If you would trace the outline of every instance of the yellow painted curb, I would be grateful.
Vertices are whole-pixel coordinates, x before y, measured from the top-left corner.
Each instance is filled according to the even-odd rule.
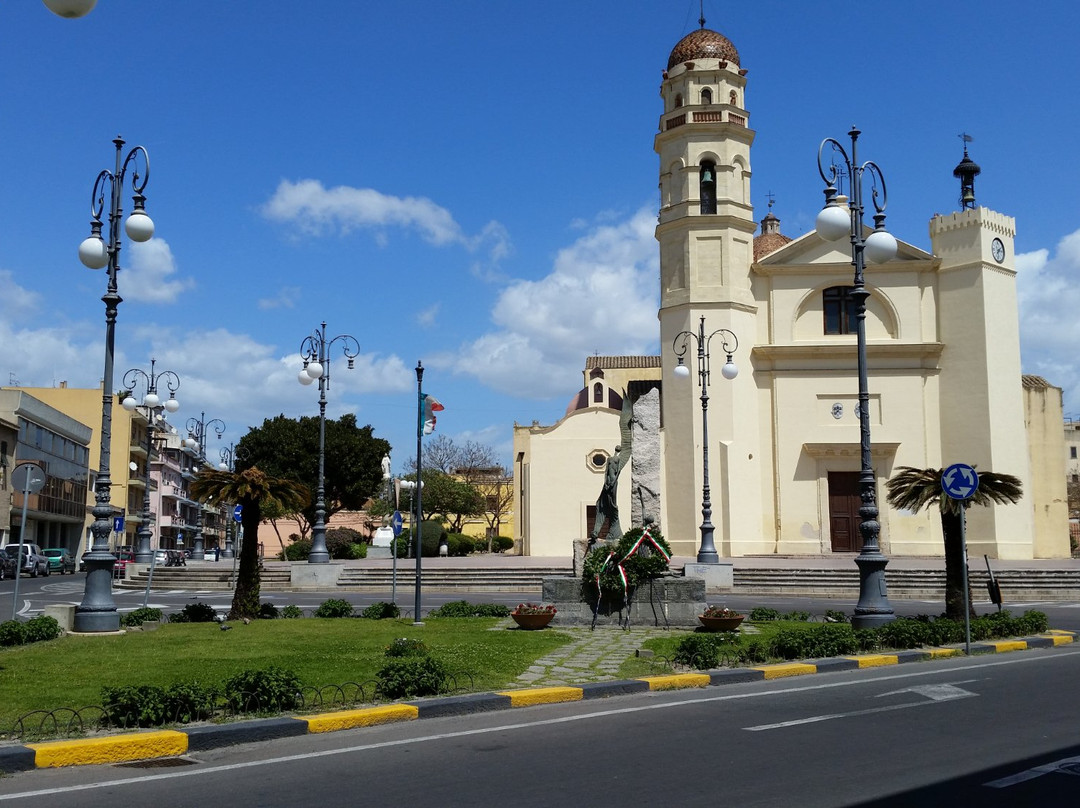
[[[1075,638],[1072,634],[1056,633],[1049,636],[1055,646],[1073,643]]]
[[[857,662],[859,668],[867,668],[894,665],[898,664],[898,657],[895,655],[881,654],[870,654],[872,655],[850,656],[844,658]]]
[[[1046,634],[1054,635],[1067,636],[1075,639],[1076,634],[1075,632],[1063,630],[1053,629],[1048,629]]]
[[[389,705],[377,707],[326,713],[302,717],[307,723],[309,733],[330,732],[359,727],[373,726],[380,724],[413,720],[419,718],[419,709],[414,705]]]
[[[763,671],[765,680],[816,673],[817,669],[816,665],[805,663],[796,663],[782,663],[773,665],[759,666],[752,669]]]
[[[577,701],[583,700],[583,689],[578,687],[546,687],[501,692],[497,694],[510,698],[512,707],[522,707],[543,704]]]
[[[998,653],[1023,650],[1028,648],[1026,641],[1004,640],[991,640],[989,641],[984,641],[984,644],[993,646]]]
[[[35,751],[35,764],[38,768],[101,764],[145,759],[177,756],[186,753],[188,746],[188,737],[184,732],[162,731],[35,744],[25,744]]]
[[[931,658],[941,658],[959,655],[961,654],[961,650],[957,648],[925,648],[921,650],[928,654],[929,654]]]
[[[678,674],[644,677],[640,677],[638,681],[648,682],[650,690],[668,690],[701,687],[708,687],[711,683],[711,677],[706,674]]]

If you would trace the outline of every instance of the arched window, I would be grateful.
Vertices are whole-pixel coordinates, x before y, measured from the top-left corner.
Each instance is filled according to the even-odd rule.
[[[857,302],[852,294],[854,287],[830,287],[823,292],[824,332],[827,335],[843,335],[856,333],[857,327]]]
[[[710,88],[706,88],[701,91],[701,105],[711,105],[713,102],[712,92]]]
[[[700,214],[715,214],[717,210],[716,181],[716,172],[715,163],[711,161],[703,161],[699,173],[699,190]]]
[[[593,387],[593,403],[603,403],[603,386],[601,382],[596,382]]]

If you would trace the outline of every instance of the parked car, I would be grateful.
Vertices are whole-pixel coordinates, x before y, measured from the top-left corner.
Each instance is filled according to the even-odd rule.
[[[0,580],[4,580],[8,578],[14,578],[17,573],[17,566],[14,554],[10,556],[2,549],[0,549]]]
[[[136,563],[134,553],[128,550],[122,550],[113,553],[117,559],[113,568],[113,578],[126,578],[126,570],[128,565]]]
[[[70,552],[63,548],[47,548],[42,551],[44,556],[48,559],[50,572],[58,572],[61,574],[70,573],[74,574],[76,570],[76,561]]]
[[[165,566],[169,565],[169,551],[164,549],[155,550],[153,564],[156,566]]]
[[[39,546],[35,544],[27,543],[22,545],[22,558],[19,560],[19,544],[8,544],[2,550],[12,562],[16,563],[20,572],[28,574],[32,577],[37,577],[41,575],[47,576],[51,573],[48,559],[43,555]]]

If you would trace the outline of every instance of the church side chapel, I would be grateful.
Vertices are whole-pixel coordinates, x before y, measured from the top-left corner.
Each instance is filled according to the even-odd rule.
[[[676,556],[694,557],[701,543],[704,431],[707,442],[714,544],[719,557],[852,554],[860,551],[860,425],[852,252],[850,240],[828,241],[817,230],[789,238],[771,208],[758,223],[750,202],[752,131],[746,70],[734,43],[702,22],[671,50],[659,89],[662,103],[654,145],[658,158],[660,205],[656,230],[660,260],[659,356],[587,356],[580,389],[557,424],[514,425],[515,541],[530,556],[568,556],[575,542],[596,534],[598,502],[608,470],[624,440],[619,424],[626,398],[631,401],[633,449],[613,496],[623,531],[655,522]],[[979,205],[975,196],[976,165],[965,144],[963,157],[955,169],[961,192],[960,210],[929,219],[930,252],[915,247],[898,234],[895,258],[865,267],[868,403],[882,551],[893,556],[941,556],[944,548],[936,508],[914,513],[892,509],[884,500],[885,483],[900,467],[939,468],[958,462],[1020,478],[1024,491],[1019,502],[970,509],[967,532],[970,555],[1006,559],[1069,557],[1063,446],[1040,436],[1061,434],[1061,391],[1040,378],[1021,375],[1013,218]],[[694,344],[682,358],[676,352],[681,333],[724,330],[736,338],[734,378],[720,373],[727,347],[714,340],[705,425]],[[837,202],[843,207],[850,192],[840,181]],[[679,377],[675,369],[684,361],[692,372]]]

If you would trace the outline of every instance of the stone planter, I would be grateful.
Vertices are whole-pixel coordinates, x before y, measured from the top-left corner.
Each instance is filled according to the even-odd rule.
[[[741,623],[745,619],[745,615],[741,615],[732,617],[708,617],[699,615],[698,619],[701,623],[704,629],[709,632],[732,631],[736,631]]]
[[[555,612],[534,614],[519,614],[513,611],[510,615],[521,629],[530,630],[536,630],[545,628],[555,616]]]

